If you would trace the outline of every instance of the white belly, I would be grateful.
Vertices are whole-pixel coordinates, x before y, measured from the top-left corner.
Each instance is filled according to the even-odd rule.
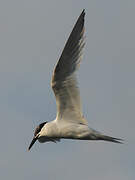
[[[68,139],[87,139],[87,137],[88,137],[95,131],[91,129],[86,125],[74,123],[61,121],[62,122],[58,122],[54,120],[54,121],[49,122],[45,125],[41,131],[41,136],[40,140],[44,142],[46,141],[50,141],[50,140],[46,138],[55,139],[65,138]]]
[[[88,126],[86,125],[71,123],[70,124],[64,125],[63,124],[63,128],[61,125],[61,137],[64,138],[81,139],[83,137],[88,135],[89,133],[90,135],[90,130]]]

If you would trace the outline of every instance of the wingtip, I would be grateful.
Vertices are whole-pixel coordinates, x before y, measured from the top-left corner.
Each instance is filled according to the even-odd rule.
[[[83,9],[76,23],[76,24],[79,23],[83,24],[84,26],[85,14],[85,9]]]
[[[85,16],[86,12],[85,14],[85,9],[83,9],[81,15],[81,16]]]
[[[82,13],[85,13],[85,9],[84,10],[83,8]]]

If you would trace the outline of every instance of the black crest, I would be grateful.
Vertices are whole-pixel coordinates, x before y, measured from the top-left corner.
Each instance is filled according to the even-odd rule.
[[[46,122],[39,124],[36,128],[34,133],[34,137],[35,136],[40,132],[42,128],[47,122]]]

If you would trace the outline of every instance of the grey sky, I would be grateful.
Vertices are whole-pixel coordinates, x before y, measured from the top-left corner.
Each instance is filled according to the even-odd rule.
[[[135,20],[135,1],[117,0],[92,0],[76,1],[70,0],[66,1],[60,0],[56,1],[48,0],[25,0],[21,1],[15,0],[1,0],[0,3],[0,101],[0,113],[1,119],[0,134],[1,138],[0,157],[0,178],[5,180],[12,179],[16,179],[23,180],[28,178],[34,180],[41,179],[54,180],[67,180],[72,179],[83,180],[95,180],[99,179],[104,180],[112,180],[116,179],[123,180],[133,180],[135,176],[134,170],[135,166],[135,142],[134,138],[135,132]],[[59,144],[51,143],[39,144],[38,142],[34,145],[31,152],[27,152],[28,146],[32,138],[34,128],[41,122],[51,120],[55,118],[56,109],[54,96],[50,86],[51,73],[60,55],[66,41],[75,23],[83,8],[86,8],[86,19],[85,23],[86,31],[86,44],[84,52],[84,57],[78,74],[78,78],[84,114],[88,121],[90,126],[111,136],[125,139],[124,145],[103,142],[77,141],[62,140]]]

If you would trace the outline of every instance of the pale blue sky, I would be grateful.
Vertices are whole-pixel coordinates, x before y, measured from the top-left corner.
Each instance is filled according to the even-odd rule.
[[[135,157],[134,153],[135,149],[135,61],[135,1],[117,0],[83,0],[85,1],[61,0],[54,1],[50,0],[25,0],[21,1],[15,0],[1,0],[0,3],[0,102],[0,114],[1,118],[0,135],[1,139],[0,156],[0,178],[5,180],[14,179],[24,180],[25,179],[35,180],[39,179],[56,180],[67,180],[72,179],[83,180],[112,180],[116,179],[121,180],[134,180],[135,176]],[[78,77],[84,114],[88,121],[90,126],[111,136],[125,139],[125,144],[122,145],[104,142],[78,141],[63,140],[59,143],[50,143],[40,144],[37,142],[32,148],[31,152],[26,152],[33,135],[34,128],[41,122],[55,119],[56,108],[54,96],[50,86],[51,75],[54,67],[60,55],[66,41],[79,15],[84,7],[86,10],[86,19],[85,23],[86,31],[86,44],[84,52],[84,57],[79,70]]]

